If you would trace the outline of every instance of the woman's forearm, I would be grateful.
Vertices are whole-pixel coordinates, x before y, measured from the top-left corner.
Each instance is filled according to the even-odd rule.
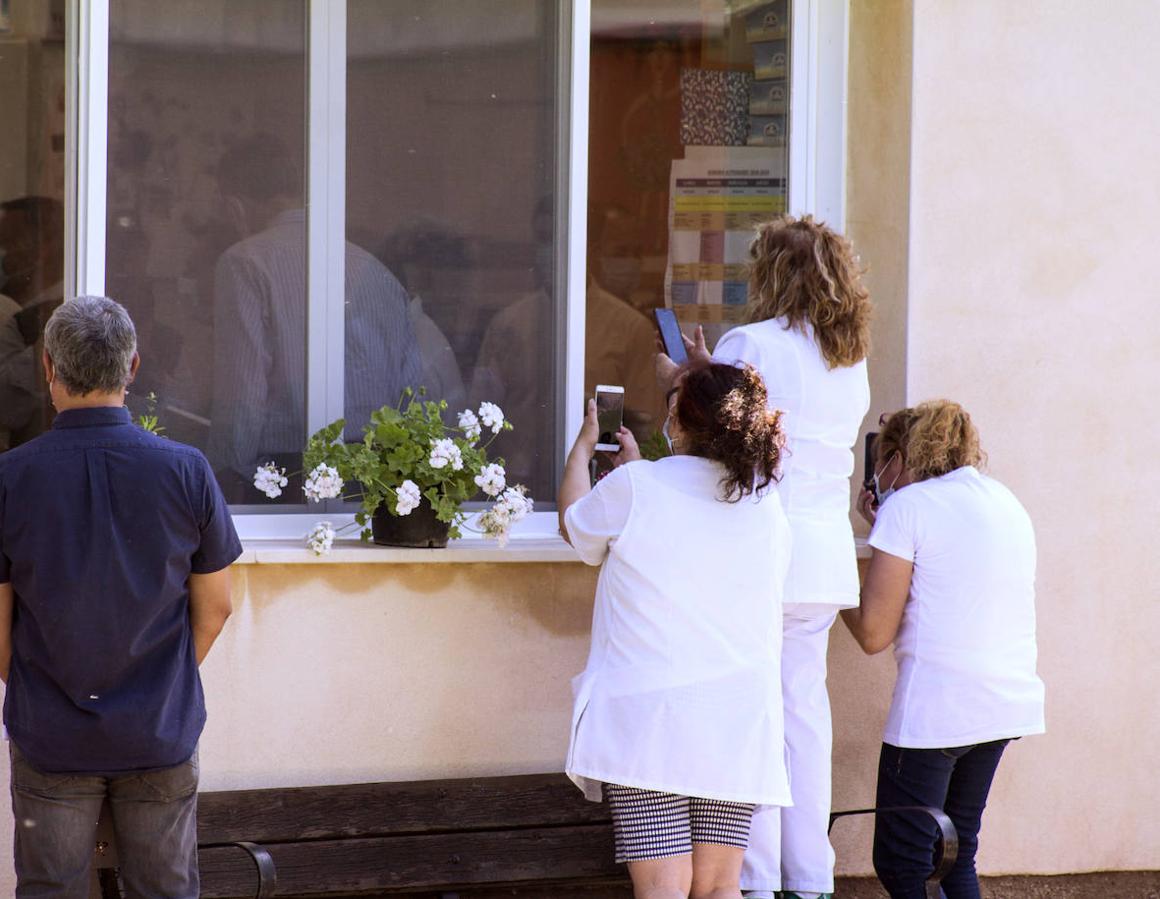
[[[589,470],[592,455],[577,445],[569,454],[565,466],[558,497],[559,530],[564,539],[570,543],[565,522],[565,515],[568,508],[589,493],[591,489]]]

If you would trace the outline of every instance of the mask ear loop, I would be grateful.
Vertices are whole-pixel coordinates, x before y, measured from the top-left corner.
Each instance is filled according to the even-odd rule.
[[[666,411],[666,418],[662,426],[662,434],[668,444],[670,451],[675,453],[677,446],[677,442],[670,436],[669,425],[671,418],[670,414]],[[668,410],[673,396],[679,391],[679,387],[675,386],[666,391],[665,400],[666,410]]]

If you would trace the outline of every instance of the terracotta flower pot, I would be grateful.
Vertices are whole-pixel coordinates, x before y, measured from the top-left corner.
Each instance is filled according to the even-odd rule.
[[[385,505],[381,505],[372,516],[372,539],[375,544],[380,545],[420,548],[446,548],[449,539],[450,523],[439,521],[429,501],[424,497],[419,506],[408,515],[400,517],[389,512]]]

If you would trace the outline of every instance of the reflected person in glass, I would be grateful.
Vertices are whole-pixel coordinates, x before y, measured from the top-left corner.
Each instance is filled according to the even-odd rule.
[[[249,482],[259,461],[273,459],[292,470],[300,467],[300,454],[305,441],[307,235],[301,173],[284,144],[272,135],[258,133],[229,149],[219,164],[218,177],[228,210],[242,239],[223,253],[215,269],[214,344],[214,383],[208,456],[231,503],[257,501],[259,495]],[[421,361],[408,317],[406,292],[390,272],[371,255],[347,241],[345,256],[345,411],[348,439],[357,440],[373,409],[398,402],[405,387],[420,387]]]
[[[27,441],[47,429],[53,415],[40,362],[41,339],[45,322],[63,299],[64,233],[63,207],[59,201],[48,197],[29,196],[0,203],[0,451]]]
[[[473,401],[492,400],[501,405],[518,430],[502,444],[510,481],[532,484],[534,489],[546,490],[554,473],[551,453],[536,451],[544,445],[536,439],[550,432],[554,418],[554,396],[550,391],[549,366],[556,338],[555,313],[561,305],[553,302],[554,211],[551,197],[538,201],[532,223],[535,256],[534,271],[536,286],[532,292],[500,310],[489,323],[482,340],[471,391]],[[649,438],[656,426],[660,401],[653,373],[655,330],[644,315],[601,286],[595,275],[589,275],[586,292],[585,357],[585,395],[592,398],[597,382],[625,386],[625,422],[640,442]],[[611,216],[627,216],[622,210],[600,210],[590,214],[589,242],[596,256],[602,258],[602,239]]]

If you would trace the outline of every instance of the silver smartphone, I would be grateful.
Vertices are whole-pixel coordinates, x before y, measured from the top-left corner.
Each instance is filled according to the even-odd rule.
[[[607,385],[597,385],[595,389],[595,397],[599,432],[596,447],[597,451],[619,452],[620,448],[618,434],[623,422],[624,398],[624,390],[623,386]]]

